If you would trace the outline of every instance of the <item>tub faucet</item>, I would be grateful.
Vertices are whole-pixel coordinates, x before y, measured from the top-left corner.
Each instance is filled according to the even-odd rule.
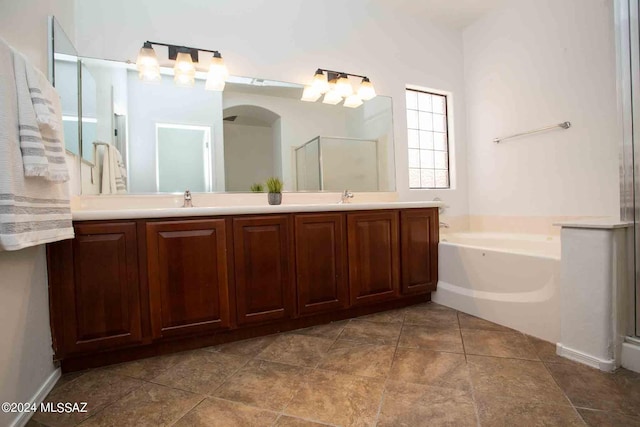
[[[442,228],[449,228],[449,224],[448,224],[444,222],[439,222],[439,227]]]
[[[340,204],[348,203],[349,199],[352,199],[354,196],[354,194],[348,190],[344,190],[344,191],[341,196],[341,199],[339,203]]]
[[[192,200],[192,196],[190,190],[187,189],[184,193],[184,200],[183,207],[193,207]]]

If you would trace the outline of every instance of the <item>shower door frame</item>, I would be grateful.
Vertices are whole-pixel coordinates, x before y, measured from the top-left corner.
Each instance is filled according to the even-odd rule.
[[[616,48],[618,81],[620,137],[620,216],[622,220],[633,221],[633,235],[629,243],[630,266],[629,271],[629,304],[626,308],[628,321],[628,335],[636,337],[640,336],[640,172],[638,168],[640,164],[640,24],[639,20],[640,0],[616,0],[615,5]]]

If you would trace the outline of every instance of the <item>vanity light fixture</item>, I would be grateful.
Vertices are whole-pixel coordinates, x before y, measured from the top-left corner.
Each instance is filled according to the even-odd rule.
[[[315,73],[311,84],[305,86],[301,100],[311,102],[316,102],[324,93],[323,103],[334,105],[339,104],[343,99],[345,100],[344,107],[356,108],[361,105],[363,100],[368,100],[373,99],[376,95],[375,89],[369,78],[365,76],[318,68]],[[363,79],[355,92],[348,77],[355,77]]]
[[[224,90],[226,80],[230,74],[219,51],[181,46],[157,42],[146,41],[140,51],[136,61],[136,67],[138,71],[140,79],[146,81],[160,81],[160,65],[152,45],[164,46],[168,48],[168,59],[176,61],[174,67],[174,80],[177,85],[182,86],[193,86],[195,82],[196,66],[199,60],[199,51],[213,53],[213,56],[209,65],[205,89],[215,91],[220,91]]]

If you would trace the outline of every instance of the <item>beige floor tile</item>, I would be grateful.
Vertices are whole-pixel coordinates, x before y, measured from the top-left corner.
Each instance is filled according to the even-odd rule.
[[[477,329],[481,330],[504,331],[513,331],[513,330],[504,326],[467,314],[466,313],[458,312],[458,316],[460,328],[465,329]]]
[[[357,320],[363,320],[371,322],[384,323],[403,323],[405,314],[405,309],[398,309],[396,310],[391,310],[358,317]]]
[[[206,348],[207,351],[213,351],[234,354],[242,356],[253,357],[257,355],[277,339],[281,335],[277,334],[267,336],[254,338],[220,345],[218,346]]]
[[[285,409],[286,414],[342,426],[368,426],[374,424],[382,394],[384,381],[380,380],[361,377],[326,371],[313,371]]]
[[[436,304],[420,304],[422,305],[413,306],[406,309],[405,324],[422,325],[435,328],[459,329],[457,313],[455,310]]]
[[[147,383],[128,394],[82,424],[83,427],[121,427],[126,426],[147,427],[156,427],[171,426],[205,398],[200,395],[155,384]]]
[[[409,426],[413,427],[426,426],[434,427],[441,426],[454,426],[458,427],[471,426],[477,426],[476,414],[471,394],[463,391],[408,383],[389,382],[386,386],[378,426],[383,427]]]
[[[398,347],[389,376],[390,381],[408,382],[467,391],[471,391],[471,384],[465,356],[461,354],[438,352],[423,349],[403,348]]]
[[[640,415],[640,375],[621,369],[614,373],[607,373],[576,363],[568,364],[546,363],[547,367],[559,385],[576,407],[595,409],[636,416]]]
[[[339,339],[366,343],[369,344],[390,345],[395,346],[399,337],[402,325],[398,323],[382,323],[359,320],[351,320],[345,327]]]
[[[372,345],[349,341],[338,340],[331,348],[319,366],[320,369],[335,371],[366,377],[379,378],[385,378],[390,370],[395,351],[395,346],[390,346]]]
[[[315,367],[322,360],[333,343],[333,340],[319,337],[293,334],[282,335],[262,351],[256,358],[275,362],[308,367]]]
[[[335,340],[340,334],[349,321],[347,320],[343,321],[332,322],[327,324],[315,326],[308,328],[296,330],[289,332],[289,334],[307,335],[312,336],[329,339]]]
[[[554,426],[571,427],[584,426],[584,423],[573,406],[540,404],[520,400],[490,396],[486,396],[476,393],[476,402],[481,425],[501,427],[523,426],[538,427]]]
[[[33,416],[33,420],[52,427],[76,425],[87,418],[98,413],[110,404],[143,385],[143,381],[127,377],[116,375],[103,370],[89,371],[78,377],[53,390],[45,399],[44,403],[76,403],[87,402],[87,413],[76,412],[68,413],[38,412]]]
[[[542,362],[523,360],[467,355],[467,359],[472,383],[476,394],[501,397],[510,397],[516,399],[522,399],[532,403],[541,403],[563,405],[570,405],[570,403],[547,370]]]
[[[238,426],[267,427],[272,426],[278,415],[277,413],[251,407],[238,403],[215,398],[208,398],[203,401],[179,420],[174,427],[223,427]]]
[[[277,411],[281,411],[299,389],[302,383],[312,370],[306,368],[259,360],[252,360],[228,379],[214,394],[217,397],[243,403],[252,406]]]
[[[274,427],[321,427],[326,426],[329,424],[320,423],[312,421],[294,417],[282,415],[277,421]]]
[[[423,325],[408,325],[404,324],[398,345],[399,347],[418,348],[424,348],[436,351],[443,351],[447,352],[464,353],[463,348],[461,335],[459,330],[447,328],[449,329],[434,328]]]
[[[589,427],[619,427],[623,426],[628,427],[640,427],[640,417],[627,416],[620,414],[602,411],[586,409],[578,409],[579,414]]]
[[[102,369],[106,370],[112,373],[144,380],[151,380],[179,362],[189,357],[192,352],[182,352],[178,353],[165,355],[137,360],[116,365],[108,366]]]
[[[530,344],[532,346],[538,357],[538,358],[544,362],[563,363],[573,363],[573,361],[560,356],[556,354],[556,345],[552,343],[527,335],[526,337]]]
[[[210,395],[231,375],[247,363],[249,359],[244,357],[230,354],[206,351],[194,351],[180,362],[152,380],[153,382],[175,388],[205,395]]]
[[[493,356],[497,357],[516,358],[532,360],[539,360],[535,351],[525,336],[519,332],[492,331],[486,330],[477,330],[463,329],[462,332],[464,347],[466,354]]]

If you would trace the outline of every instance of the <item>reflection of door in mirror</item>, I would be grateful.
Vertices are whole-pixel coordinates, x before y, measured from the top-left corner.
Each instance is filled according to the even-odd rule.
[[[194,126],[160,123],[156,123],[156,184],[158,192],[183,192],[188,189],[193,192],[207,192],[212,190],[211,145],[211,128],[203,126]]]
[[[265,183],[268,178],[273,176],[282,177],[281,169],[275,160],[281,144],[280,137],[280,116],[268,109],[253,105],[239,105],[232,107],[223,110],[224,122],[225,191],[249,192],[253,183]]]

